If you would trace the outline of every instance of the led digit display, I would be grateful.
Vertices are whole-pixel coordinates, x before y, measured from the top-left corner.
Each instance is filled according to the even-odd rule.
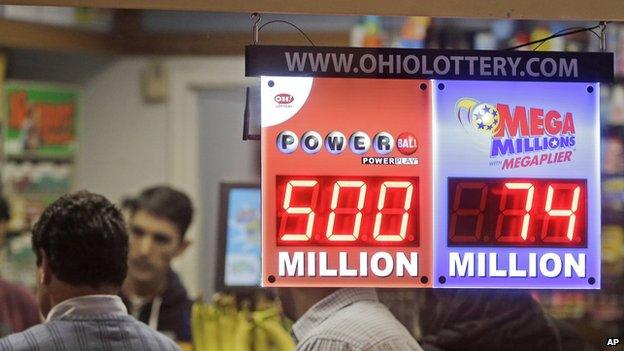
[[[448,183],[448,246],[519,246],[542,247],[587,247],[586,207],[586,181],[577,179],[506,179],[484,178],[449,178]]]
[[[276,176],[277,230],[277,245],[317,246],[322,245],[361,246],[418,246],[419,223],[418,212],[418,177],[383,177],[369,176],[365,177],[329,176]]]

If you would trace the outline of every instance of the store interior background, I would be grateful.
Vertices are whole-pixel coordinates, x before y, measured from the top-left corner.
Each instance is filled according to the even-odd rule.
[[[73,86],[81,92],[77,135],[78,147],[75,157],[51,161],[66,164],[71,168],[70,188],[98,192],[117,202],[149,185],[167,183],[187,191],[196,205],[197,215],[190,233],[193,246],[175,265],[192,297],[211,296],[215,289],[219,202],[219,187],[222,182],[259,183],[259,141],[242,141],[245,88],[258,82],[244,76],[243,46],[252,42],[252,21],[249,14],[124,10],[109,10],[16,6],[0,6],[0,52],[6,56],[6,81],[23,80]],[[589,328],[583,328],[583,334],[616,332],[620,335],[624,325],[624,216],[624,23],[609,23],[607,31],[607,50],[615,53],[617,81],[613,86],[602,86],[603,158],[603,289],[599,291],[544,291],[536,294],[552,315]],[[424,33],[418,31],[426,21],[418,19],[411,33],[405,17],[363,18],[350,16],[264,15],[261,22],[277,19],[289,20],[304,30],[317,45],[338,46],[358,45],[393,46],[409,44],[454,49],[502,49],[523,42],[541,38],[568,27],[593,26],[596,22],[556,22],[534,21],[433,19]],[[307,41],[292,27],[279,23],[266,27],[260,34],[260,43],[308,45]],[[599,51],[599,40],[587,32],[545,44],[540,49],[583,51]],[[0,268],[4,275],[31,285],[33,279],[2,261]],[[14,233],[13,247],[29,244],[20,233]],[[8,177],[3,175],[3,192],[10,190]],[[34,158],[19,161],[36,163],[46,161]],[[0,174],[5,169],[8,158],[4,156]],[[54,33],[67,34],[68,40],[62,40]]]

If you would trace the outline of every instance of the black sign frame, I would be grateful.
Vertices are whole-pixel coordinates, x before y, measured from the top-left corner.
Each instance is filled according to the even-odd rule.
[[[463,50],[413,49],[294,46],[251,45],[246,47],[246,76],[336,77],[347,78],[477,80],[577,82],[595,82],[612,83],[614,78],[614,53],[593,52],[583,53],[570,52]]]

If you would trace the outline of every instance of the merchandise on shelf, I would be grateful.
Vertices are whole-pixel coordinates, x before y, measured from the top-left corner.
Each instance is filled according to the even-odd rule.
[[[351,31],[351,46],[362,47],[379,47],[384,46],[384,41],[387,39],[382,29],[381,20],[380,16],[364,16],[359,19]]]
[[[614,31],[615,47],[613,50],[615,53],[615,72],[616,76],[624,76],[624,24],[613,24],[613,27],[617,29]]]
[[[4,247],[0,247],[0,276],[11,281],[16,282],[28,287],[34,288],[36,284],[36,266],[35,264],[36,258],[31,246],[31,236],[29,232],[23,232],[9,238]]]
[[[616,84],[611,90],[610,105],[609,124],[616,125],[624,125],[624,86],[620,84]]]
[[[76,145],[78,91],[74,89],[48,84],[12,82],[7,82],[5,89],[5,106],[4,151],[6,155],[27,156],[69,157],[75,153]]]
[[[615,175],[624,174],[624,140],[616,136],[607,136],[603,144],[604,148],[603,172],[608,175]]]
[[[66,192],[70,189],[72,165],[68,163],[60,163],[48,161],[36,162],[24,161],[26,162],[18,162],[8,161],[4,166],[2,174],[3,188],[5,193],[16,194],[61,194]]]
[[[7,197],[12,210],[11,219],[8,225],[8,230],[12,232],[26,232],[30,231],[45,208],[55,200],[58,196],[54,195],[34,196],[10,195]]]
[[[5,253],[0,259],[1,274],[4,278],[30,286],[35,286],[35,256],[31,248],[30,231],[44,209],[61,195],[70,190],[73,170],[73,157],[76,147],[78,93],[76,89],[44,83],[9,82],[4,87],[3,134],[4,160],[0,174],[2,182],[2,193],[8,200],[11,210],[11,218],[7,227],[10,237],[7,244],[3,249]]]
[[[395,46],[406,48],[423,48],[424,46],[428,27],[431,22],[431,19],[427,17],[408,17],[401,28],[400,35]]]

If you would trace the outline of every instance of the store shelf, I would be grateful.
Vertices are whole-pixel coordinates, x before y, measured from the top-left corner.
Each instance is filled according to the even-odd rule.
[[[113,54],[120,53],[120,47],[110,35],[105,34],[49,25],[11,20],[4,19],[0,19],[0,46],[12,48],[30,49],[34,49],[65,52],[76,52],[102,54]]]
[[[68,192],[68,190],[64,190],[66,191],[34,191],[18,192],[10,193],[10,195],[17,196],[21,196],[27,198],[53,197],[59,197],[64,194]]]
[[[69,156],[44,155],[41,154],[28,153],[30,154],[25,154],[7,155],[6,158],[8,161],[21,162],[29,161],[30,162],[42,162],[46,161],[53,162],[69,163],[74,162],[74,156],[69,155]]]
[[[8,241],[23,234],[32,230],[29,228],[22,228],[20,229],[9,229],[6,233]]]
[[[243,55],[245,46],[252,44],[252,38],[250,33],[212,33],[208,34],[142,34],[135,36],[124,37],[120,39],[124,54],[179,55]],[[310,45],[300,33],[295,31],[286,33],[282,32],[272,33],[268,29],[260,34],[260,42],[264,45],[272,44],[277,45]],[[308,32],[307,34],[318,46],[349,46],[350,41],[349,32],[344,31],[336,32]]]
[[[82,30],[28,22],[0,19],[0,46],[11,48],[43,50],[50,51],[112,55],[243,55],[245,46],[252,43],[251,33],[222,33],[158,34],[144,33],[140,31],[122,35],[92,32]],[[261,35],[262,44],[299,45],[308,45],[307,41],[298,32],[274,33],[267,31]],[[344,30],[339,32],[312,32],[307,34],[313,39],[317,45],[330,46],[349,46],[349,32]]]

